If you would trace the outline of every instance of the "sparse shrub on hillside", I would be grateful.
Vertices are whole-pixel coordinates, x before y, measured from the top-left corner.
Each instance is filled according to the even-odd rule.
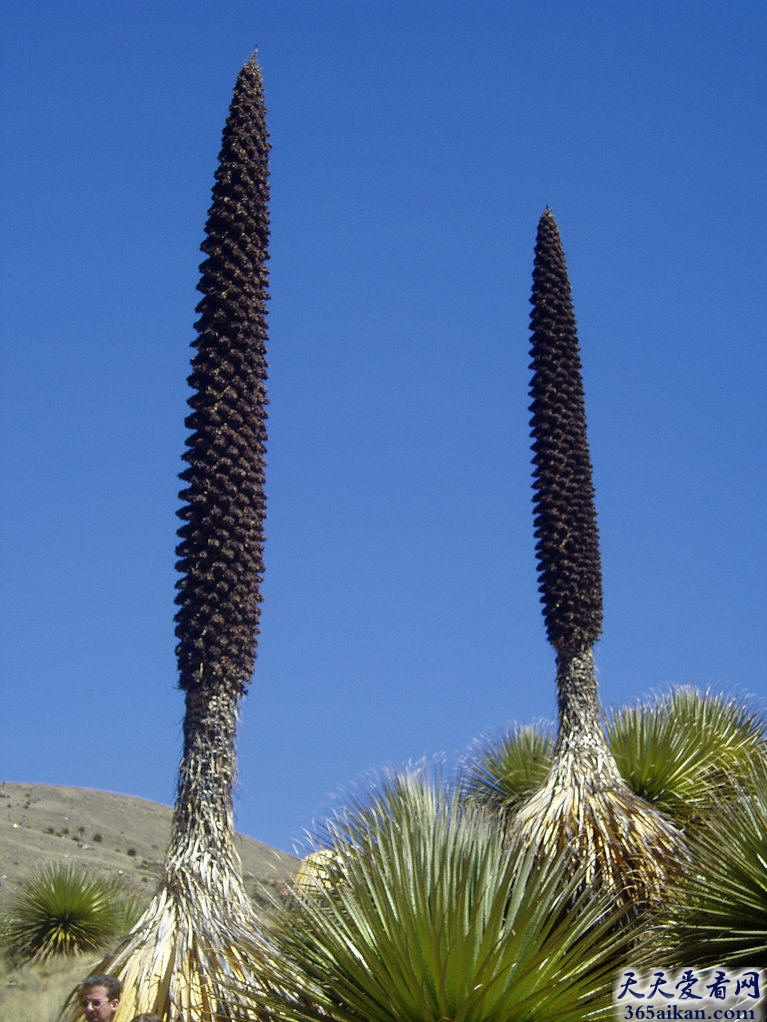
[[[87,874],[86,870],[74,863],[62,865],[49,865],[35,874],[11,904],[6,931],[6,947],[14,959],[43,961],[55,955],[77,954],[102,948],[113,939],[130,929],[140,913],[141,905],[113,880]]]
[[[0,914],[0,957],[5,956],[8,943],[10,922],[8,916]]]
[[[59,1007],[66,992],[90,970],[88,960],[78,956],[59,956],[42,963],[31,962],[17,963],[0,960],[0,1018],[5,1022],[47,1022],[57,1017]]]

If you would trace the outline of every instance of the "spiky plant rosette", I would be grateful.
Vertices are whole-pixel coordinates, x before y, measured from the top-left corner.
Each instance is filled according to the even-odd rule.
[[[101,950],[111,941],[127,932],[141,914],[139,902],[113,879],[90,873],[77,863],[48,864],[32,876],[23,889],[12,901],[7,922],[6,947],[14,958],[41,961],[60,955],[75,955]]]
[[[672,885],[656,931],[659,953],[678,966],[717,966],[728,969],[767,969],[767,759],[763,755],[749,777],[743,781],[736,795],[711,808],[690,838],[692,856],[688,866]]]
[[[606,725],[607,738],[619,769],[630,788],[651,804],[671,816],[689,832],[696,819],[713,811],[738,787],[748,783],[754,767],[767,753],[767,726],[761,714],[750,707],[745,699],[689,686],[683,686],[651,700],[609,712]]]
[[[236,732],[239,704],[254,668],[261,596],[266,428],[266,325],[268,237],[268,138],[260,67],[254,54],[238,75],[223,135],[202,250],[205,254],[198,288],[201,292],[190,383],[188,427],[179,532],[176,632],[179,681],[186,697],[182,753],[171,835],[159,888],[149,908],[125,941],[98,968],[121,978],[124,991],[120,1012],[127,1018],[141,1011],[197,1022],[227,1017],[243,981],[255,983],[263,965],[257,941],[258,920],[243,884],[239,857],[234,845],[233,794],[236,771]],[[76,1011],[76,998],[70,998],[63,1017]]]
[[[593,653],[602,628],[601,566],[579,347],[569,281],[559,230],[550,208],[540,218],[536,241],[531,302],[531,428],[533,455],[534,519],[539,588],[548,638],[557,653],[558,732],[551,769],[544,785],[522,806],[516,819],[519,838],[545,856],[560,856],[586,866],[588,881],[612,890],[619,899],[638,902],[657,896],[681,849],[679,833],[625,786],[606,741],[602,728]]]
[[[450,1018],[470,1022],[545,1022],[611,1018],[611,993],[616,970],[621,966],[628,939],[617,931],[620,915],[566,877],[561,863],[539,861],[530,853],[520,858],[511,850],[496,815],[466,804],[420,773],[391,777],[384,785],[331,818],[322,834],[328,852],[320,872],[296,888],[287,910],[277,918],[271,936],[279,990],[266,1001],[274,1016],[289,1022],[326,1019],[335,1022],[436,1022]]]
[[[554,740],[545,724],[516,727],[498,736],[482,737],[475,741],[461,766],[460,789],[465,800],[486,806],[506,818],[545,783],[551,764]]]

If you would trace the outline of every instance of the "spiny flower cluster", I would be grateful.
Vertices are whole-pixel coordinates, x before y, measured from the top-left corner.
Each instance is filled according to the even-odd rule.
[[[531,427],[533,458],[534,519],[539,583],[548,638],[557,651],[572,653],[589,648],[600,637],[602,626],[602,592],[600,558],[591,464],[587,436],[584,395],[579,347],[568,276],[559,231],[551,210],[547,208],[539,220],[533,275],[531,326],[532,336]]]
[[[177,514],[185,522],[179,529],[178,564],[176,631],[180,686],[185,689],[222,679],[243,691],[253,672],[260,613],[265,507],[266,412],[266,305],[268,297],[268,140],[260,68],[253,56],[238,76],[225,128],[202,250],[207,257],[200,267],[197,336],[189,383],[194,391],[188,402],[193,411],[185,420],[190,433],[183,458],[189,464],[180,477],[188,485],[179,495],[184,504]]]

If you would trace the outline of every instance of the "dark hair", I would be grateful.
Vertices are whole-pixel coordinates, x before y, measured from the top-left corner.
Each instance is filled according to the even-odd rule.
[[[152,1012],[147,1012],[136,1015],[131,1022],[161,1022],[160,1016]]]
[[[91,987],[102,986],[106,989],[108,1000],[119,999],[121,992],[121,982],[117,977],[107,974],[94,974],[87,977],[80,985],[81,991]]]

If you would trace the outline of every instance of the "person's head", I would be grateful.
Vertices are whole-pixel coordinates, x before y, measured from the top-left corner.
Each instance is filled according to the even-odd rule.
[[[160,1016],[151,1012],[147,1012],[136,1015],[132,1020],[132,1022],[161,1022]]]
[[[87,1022],[110,1022],[117,1011],[121,990],[121,983],[116,977],[106,974],[95,974],[87,977],[80,985],[80,1003],[83,1009]]]

